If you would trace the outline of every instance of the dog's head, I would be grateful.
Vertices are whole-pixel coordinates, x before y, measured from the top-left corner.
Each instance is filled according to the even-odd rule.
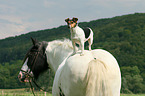
[[[67,22],[68,28],[74,28],[77,24],[78,18],[73,17],[72,19],[68,19],[70,18],[65,19],[65,22]]]

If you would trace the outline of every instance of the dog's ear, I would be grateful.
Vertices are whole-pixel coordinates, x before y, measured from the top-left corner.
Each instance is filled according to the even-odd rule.
[[[78,18],[73,17],[72,21],[73,20],[75,22],[79,21],[78,20]]]
[[[69,20],[69,18],[68,18],[64,20],[66,21],[64,22],[68,22]]]

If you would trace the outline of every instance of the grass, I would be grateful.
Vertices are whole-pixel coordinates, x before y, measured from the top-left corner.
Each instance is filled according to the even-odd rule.
[[[121,94],[121,96],[145,96],[145,94]]]
[[[31,91],[27,91],[28,89],[29,88],[25,88],[23,89],[0,89],[0,96],[33,96],[32,92]],[[35,95],[37,96],[52,96],[51,93],[46,93],[42,91],[35,91]],[[119,96],[145,96],[145,94],[122,94]],[[47,95],[45,95],[45,94],[46,94]]]
[[[0,96],[33,96],[33,93],[30,91],[26,91],[29,89],[0,89]],[[38,96],[52,96],[50,93],[46,92],[46,93],[42,91],[34,91],[35,95]]]

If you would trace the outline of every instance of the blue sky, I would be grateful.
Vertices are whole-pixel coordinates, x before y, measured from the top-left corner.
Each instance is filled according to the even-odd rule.
[[[43,29],[47,29],[60,26],[61,25],[65,25],[64,19],[68,18],[77,17],[79,18],[79,22],[81,22],[95,20],[102,18],[109,18],[117,16],[119,16],[127,14],[132,14],[137,12],[140,13],[145,13],[145,0],[0,0],[0,39],[3,39],[10,36],[14,36],[27,33],[31,31],[35,31]]]

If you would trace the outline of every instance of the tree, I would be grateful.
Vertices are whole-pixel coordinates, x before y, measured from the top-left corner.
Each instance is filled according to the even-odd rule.
[[[141,93],[143,88],[143,79],[140,74],[140,71],[137,66],[132,66],[134,67],[127,66],[129,67],[121,67],[122,75],[122,92],[125,93],[123,92],[128,93],[132,92],[135,93]]]

